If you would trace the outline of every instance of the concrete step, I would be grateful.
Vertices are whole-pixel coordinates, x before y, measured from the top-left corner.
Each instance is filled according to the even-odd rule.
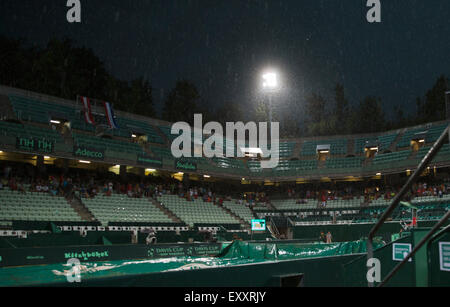
[[[251,228],[251,224],[244,220],[229,209],[223,206],[221,206],[217,204],[214,204],[218,207],[225,211],[230,215],[232,216],[239,221],[239,222],[243,227],[243,228],[247,230]]]
[[[165,214],[175,223],[184,223],[183,221],[170,210],[168,209],[159,202],[157,200],[151,199],[149,200],[160,210]]]
[[[90,212],[90,210],[82,203],[83,202],[75,197],[71,198],[73,199],[66,199],[69,204],[77,213],[81,218],[84,221],[94,221],[96,220],[95,216]]]

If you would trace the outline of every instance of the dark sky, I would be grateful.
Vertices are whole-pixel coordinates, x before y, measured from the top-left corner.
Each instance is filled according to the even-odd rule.
[[[31,44],[45,45],[51,37],[69,37],[79,45],[92,48],[105,64],[106,68],[118,78],[129,80],[142,75],[150,80],[156,90],[155,97],[158,102],[166,91],[174,86],[176,79],[189,78],[200,88],[202,95],[209,103],[222,104],[228,101],[251,102],[258,98],[258,84],[262,71],[269,66],[276,67],[282,77],[284,88],[276,99],[280,108],[288,100],[302,101],[304,91],[306,95],[314,91],[329,96],[336,82],[344,83],[350,102],[355,103],[367,95],[380,96],[387,107],[400,103],[406,112],[415,111],[415,97],[424,94],[441,74],[450,75],[450,0],[382,0],[382,23],[371,24],[366,21],[366,0],[111,0],[82,0],[82,24],[69,24],[66,20],[66,0],[0,0],[0,34],[15,38],[22,38]]]

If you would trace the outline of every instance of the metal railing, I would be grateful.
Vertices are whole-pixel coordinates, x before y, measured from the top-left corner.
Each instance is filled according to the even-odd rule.
[[[369,233],[367,245],[367,260],[373,258],[373,238],[382,225],[392,214],[400,202],[410,189],[413,184],[424,171],[427,166],[433,159],[441,148],[448,136],[450,140],[450,126],[448,126],[440,136],[422,160],[416,170],[410,177],[401,190],[394,198],[391,204],[374,226]],[[446,221],[450,216],[450,211],[442,217],[442,218],[404,259],[403,261],[398,264],[378,286],[380,287],[386,284],[387,281],[411,258]],[[368,284],[369,288],[374,286],[374,282],[369,282]]]

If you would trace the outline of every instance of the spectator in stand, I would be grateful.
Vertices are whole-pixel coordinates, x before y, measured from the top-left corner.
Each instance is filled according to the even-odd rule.
[[[327,241],[326,242],[326,237],[324,233],[325,232],[321,232],[319,239],[320,242],[326,243]]]
[[[193,194],[195,199],[199,198],[198,197],[198,190],[196,187],[194,190],[194,194]]]
[[[127,193],[128,197],[133,197],[133,188],[131,183],[130,182],[127,186]]]
[[[52,186],[51,184],[49,191],[50,195],[55,196],[57,196],[58,192],[58,188],[55,182]]]
[[[26,191],[22,183],[19,183],[18,186],[18,191],[23,194],[26,194]]]
[[[44,183],[41,187],[42,188],[42,192],[47,193],[49,192],[49,188],[47,184]]]
[[[330,244],[331,242],[332,244],[332,237],[331,232],[328,232],[326,236],[326,243]]]
[[[42,191],[42,187],[40,182],[38,182],[35,187],[35,191],[37,192],[41,192]]]

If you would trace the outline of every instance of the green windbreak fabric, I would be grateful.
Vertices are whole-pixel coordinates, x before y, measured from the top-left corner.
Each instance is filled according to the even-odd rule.
[[[292,243],[272,242],[263,243],[236,241],[224,249],[217,257],[222,258],[239,258],[256,259],[279,260],[285,260],[303,258],[308,258],[334,256],[345,255],[359,253],[364,253],[367,251],[366,244],[366,240],[358,240],[360,241],[333,243],[329,244],[321,243],[303,244],[305,243]],[[378,239],[374,241],[374,249],[379,248],[385,244],[380,240]]]

